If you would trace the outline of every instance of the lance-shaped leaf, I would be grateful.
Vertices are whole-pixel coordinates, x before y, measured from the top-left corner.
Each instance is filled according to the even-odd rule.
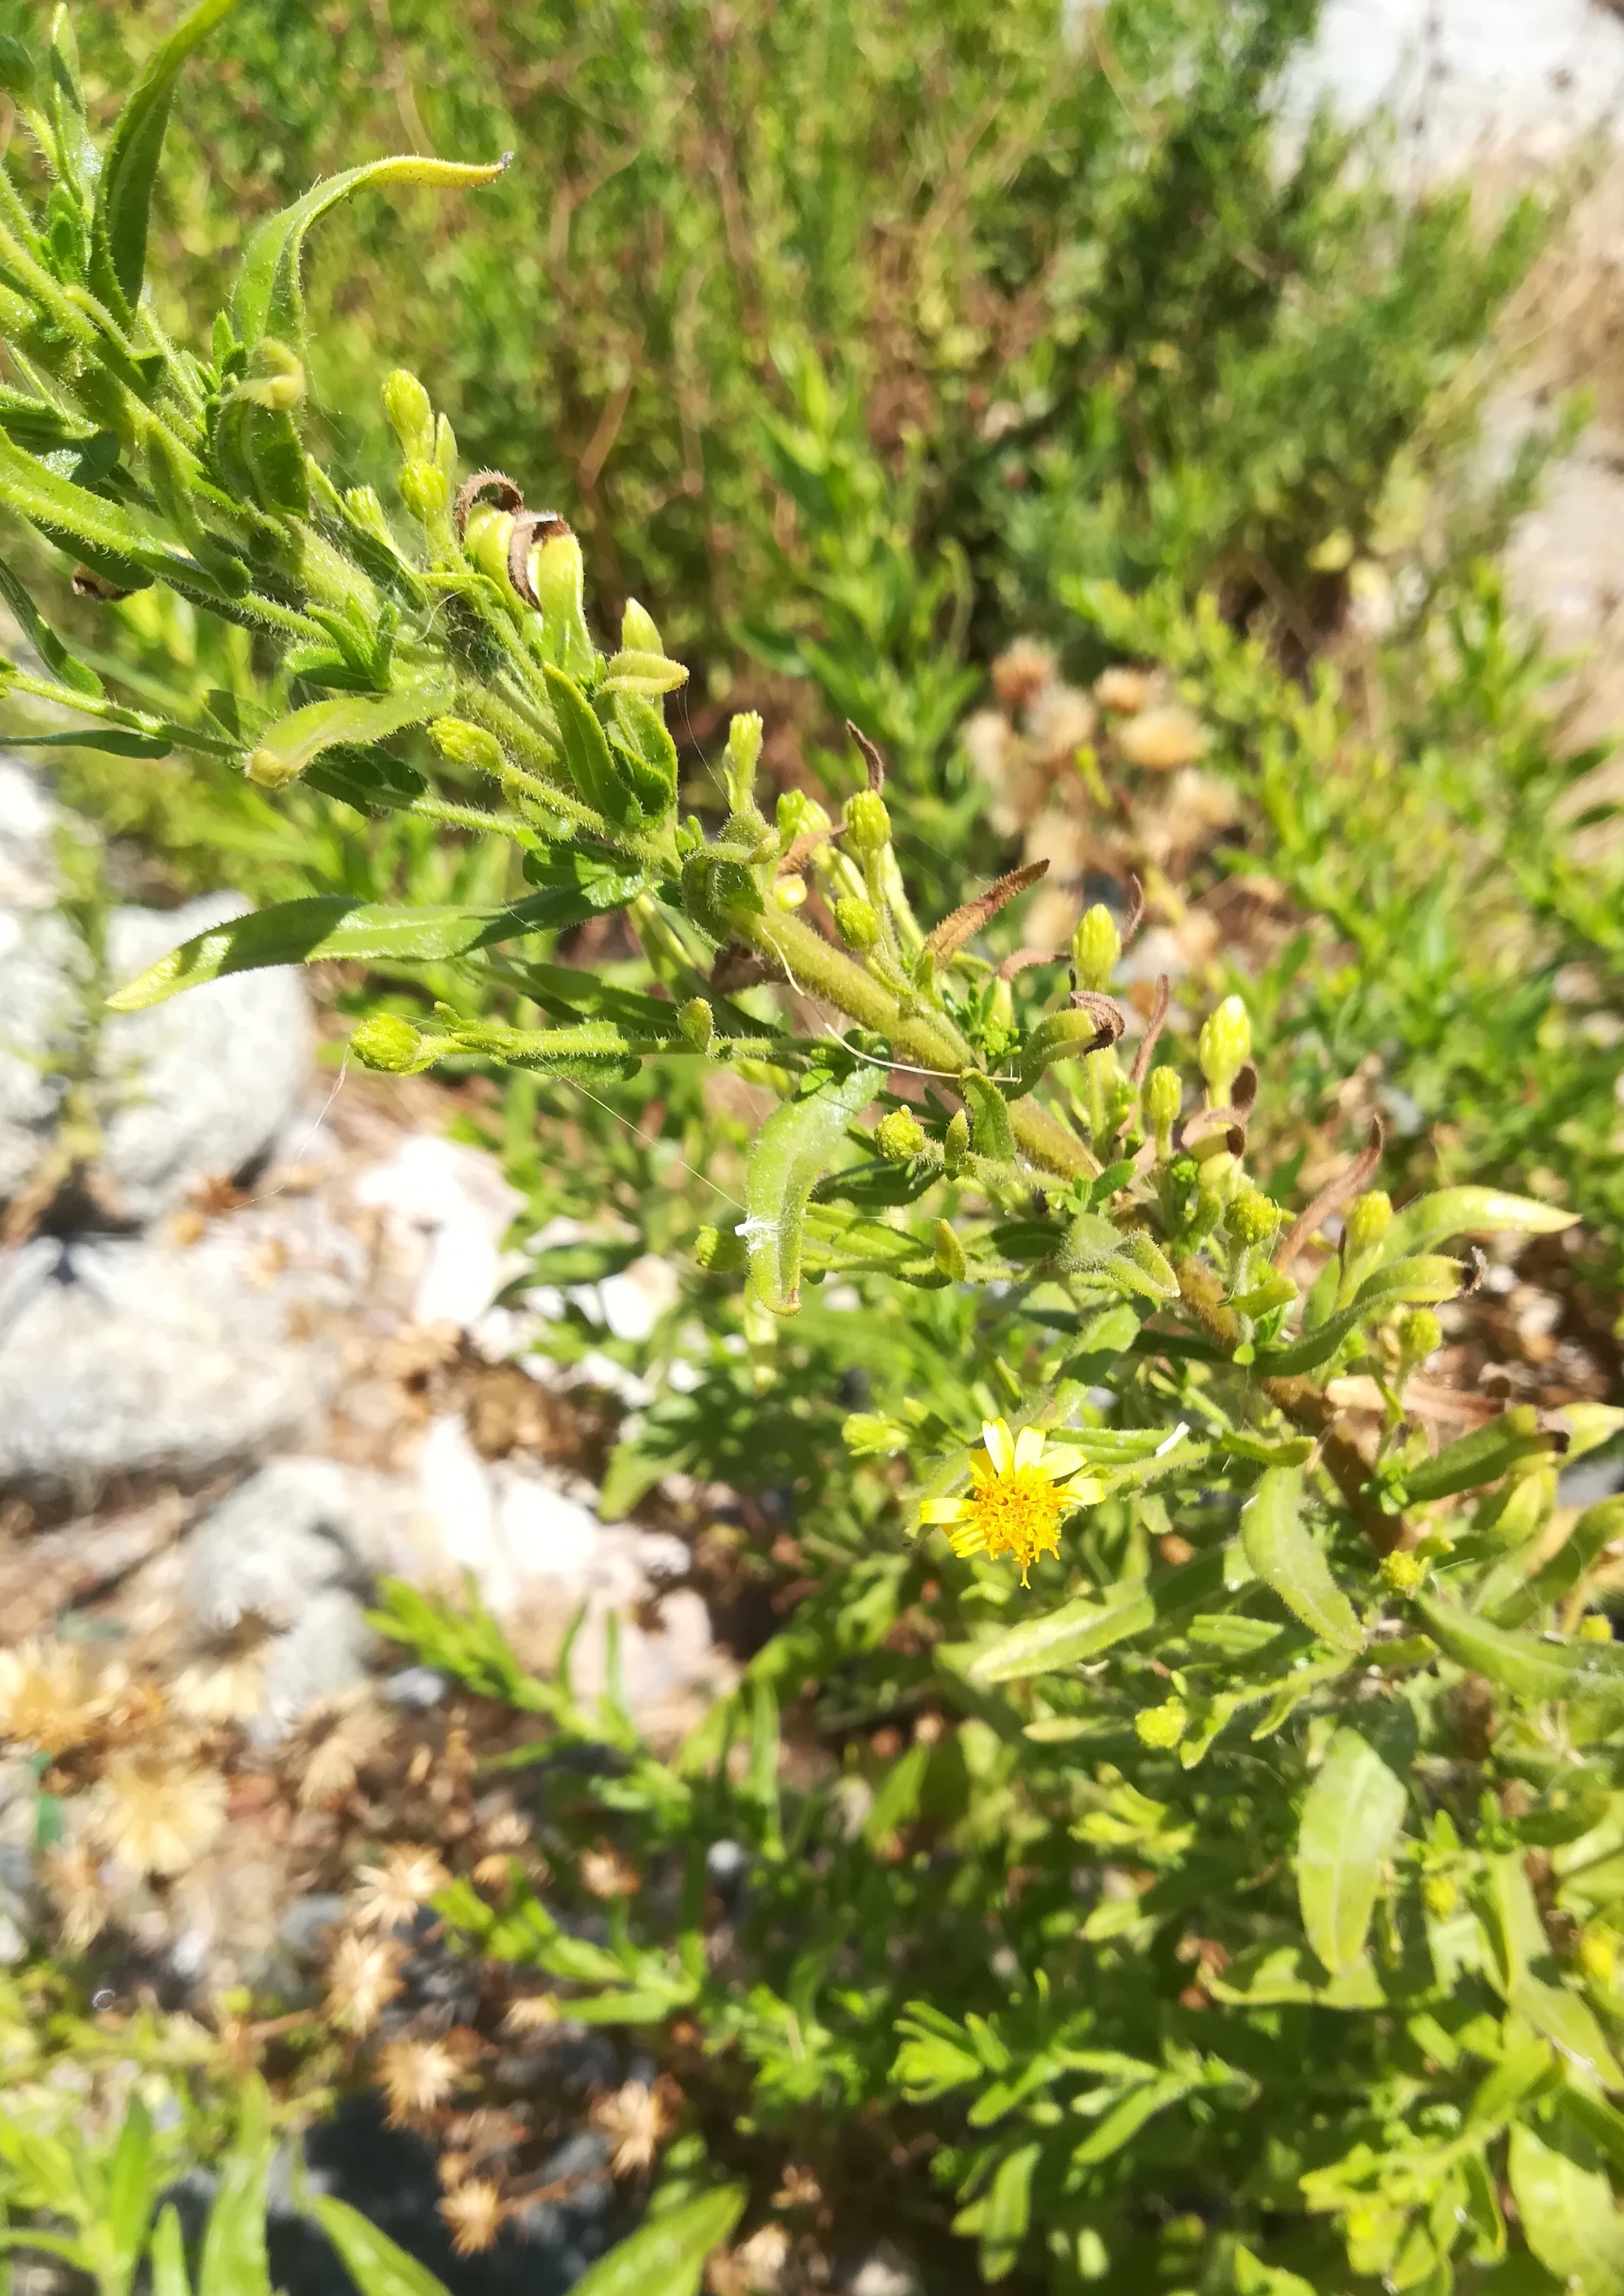
[[[123,588],[146,587],[156,575],[191,589],[212,590],[215,586],[204,570],[176,550],[131,512],[48,469],[0,432],[0,502],[35,525],[48,538]]]
[[[371,2221],[346,2202],[326,2195],[311,2199],[310,2212],[324,2229],[363,2296],[448,2296],[444,2285],[428,2268],[397,2245]]]
[[[1154,1624],[1158,1612],[1143,1580],[1131,1580],[1112,1590],[1105,1605],[1087,1600],[1071,1602],[1046,1616],[1026,1620],[973,1652],[966,1669],[973,1680],[986,1684],[1009,1682],[1065,1670],[1094,1657]]]
[[[99,698],[104,690],[98,674],[78,660],[39,614],[26,586],[4,560],[0,558],[0,594],[41,660],[64,685],[87,696]]]
[[[1402,1824],[1407,1790],[1367,1740],[1354,1729],[1338,1730],[1305,1799],[1299,1832],[1297,1866],[1299,1897],[1305,1931],[1316,1953],[1333,1977],[1347,1976],[1361,1958],[1381,1883],[1382,1866]]]
[[[1556,1446],[1550,1436],[1540,1431],[1532,1406],[1520,1406],[1442,1448],[1435,1456],[1404,1472],[1398,1486],[1406,1503],[1427,1503],[1496,1482],[1521,1460],[1541,1453],[1554,1454]]]
[[[209,928],[168,954],[109,998],[109,1008],[121,1013],[145,1009],[179,992],[230,973],[328,959],[389,964],[442,962],[529,932],[558,929],[620,902],[595,899],[591,891],[559,885],[496,910],[447,906],[414,909],[362,903],[345,896],[313,896],[245,914]]]
[[[1356,1327],[1401,1304],[1433,1304],[1454,1298],[1461,1288],[1464,1272],[1459,1263],[1446,1258],[1420,1255],[1376,1269],[1363,1283],[1354,1302],[1282,1349],[1258,1351],[1258,1370],[1269,1376],[1288,1376],[1305,1372],[1329,1359],[1341,1343]]]
[[[634,691],[620,691],[616,697],[613,719],[607,727],[608,740],[620,760],[621,779],[629,781],[645,816],[658,817],[676,803],[679,765],[676,745],[658,707]]]
[[[864,1064],[841,1079],[831,1079],[809,1094],[783,1104],[767,1120],[751,1152],[746,1176],[747,1218],[741,1229],[748,1250],[751,1285],[757,1296],[774,1313],[789,1316],[798,1309],[805,1217],[811,1189],[839,1152],[848,1127],[871,1102],[885,1079],[882,1070]]]
[[[585,2276],[575,2283],[575,2296],[697,2296],[707,2259],[728,2238],[742,2212],[748,2191],[743,2185],[729,2185],[657,2213],[589,2267]]]
[[[611,821],[625,822],[638,809],[627,767],[618,768],[603,727],[575,680],[551,663],[545,666],[544,676],[558,723],[565,763],[580,800]]]
[[[997,1087],[989,1078],[968,1070],[959,1078],[959,1087],[970,1109],[973,1145],[977,1153],[996,1161],[1013,1162],[1017,1151],[1006,1103]]]
[[[421,155],[398,155],[368,162],[319,183],[292,205],[262,222],[250,237],[233,293],[233,316],[240,338],[250,346],[269,333],[300,348],[305,340],[305,316],[300,275],[304,242],[311,226],[356,190],[400,183],[439,188],[470,188],[490,183],[505,169],[506,159],[489,164],[463,164]]]
[[[1582,2140],[1567,2141],[1567,2132],[1559,2128],[1541,2135],[1522,2120],[1511,2128],[1507,2174],[1529,2248],[1562,2287],[1582,2296],[1624,2296],[1624,2223],[1605,2173],[1583,2156]]]
[[[139,299],[144,282],[152,186],[162,150],[176,81],[191,51],[238,4],[238,0],[201,0],[154,52],[115,122],[96,186],[90,262],[92,287],[120,318],[128,319]]]
[[[939,964],[946,964],[978,933],[1004,906],[1038,882],[1047,872],[1049,862],[1043,860],[1015,869],[941,921],[927,937],[926,945]]]
[[[1564,1600],[1608,1546],[1624,1535],[1624,1497],[1617,1496],[1600,1502],[1583,1513],[1560,1549],[1518,1589],[1492,1606],[1494,1623],[1515,1628],[1539,1612]]]
[[[408,692],[381,697],[347,696],[310,704],[273,725],[263,733],[245,767],[249,778],[261,787],[277,791],[294,780],[323,752],[339,747],[369,747],[443,713],[453,697],[451,687],[442,682],[431,681]]]
[[[1279,1467],[1267,1470],[1242,1513],[1242,1542],[1248,1562],[1293,1614],[1334,1648],[1356,1653],[1364,1647],[1364,1635],[1350,1602],[1335,1582],[1322,1551],[1302,1521],[1303,1479],[1300,1469]]]
[[[1396,1215],[1381,1243],[1382,1260],[1390,1262],[1459,1235],[1512,1234],[1532,1235],[1559,1233],[1575,1226],[1579,1216],[1542,1202],[1480,1186],[1459,1186],[1426,1194]]]
[[[1615,1644],[1565,1645],[1491,1624],[1440,1596],[1417,1594],[1414,1603],[1431,1636],[1453,1660],[1522,1700],[1580,1699],[1609,1716],[1624,1714],[1624,1650]]]

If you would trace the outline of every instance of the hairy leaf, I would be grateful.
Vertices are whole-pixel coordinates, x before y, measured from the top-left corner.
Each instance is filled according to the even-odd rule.
[[[1298,1468],[1270,1468],[1241,1514],[1242,1543],[1249,1562],[1292,1613],[1334,1648],[1356,1653],[1364,1647],[1364,1634],[1350,1601],[1337,1585],[1322,1552],[1302,1521],[1302,1474]]]
[[[1548,2142],[1524,2121],[1512,2128],[1508,2160],[1509,2181],[1529,2245],[1538,2260],[1577,2296],[1624,2296],[1624,2222],[1604,2174],[1582,2163],[1568,2150]]]
[[[1070,1602],[1048,1615],[1023,1621],[989,1644],[976,1650],[967,1669],[974,1680],[990,1685],[1066,1670],[1153,1625],[1158,1612],[1143,1580],[1132,1580],[1111,1591],[1111,1597],[1103,1606],[1092,1601]]]
[[[309,704],[265,729],[246,764],[247,776],[259,786],[275,791],[295,779],[322,753],[332,749],[373,745],[444,712],[451,690],[445,681],[429,681],[410,691],[381,697],[348,695]]]
[[[1407,1791],[1367,1740],[1355,1729],[1338,1730],[1304,1800],[1297,1849],[1298,1890],[1305,1931],[1316,1953],[1333,1977],[1347,1976],[1362,1956],[1381,1882],[1383,1863],[1402,1824]]]
[[[1381,1243],[1381,1259],[1389,1263],[1458,1235],[1513,1234],[1532,1235],[1559,1233],[1574,1226],[1579,1216],[1545,1203],[1480,1186],[1456,1186],[1424,1195],[1405,1208],[1394,1218]]]
[[[575,2284],[575,2296],[696,2296],[706,2260],[729,2236],[743,2210],[748,2188],[742,2185],[728,2185],[651,2216],[635,2232],[595,2263]]]
[[[842,1079],[832,1079],[809,1094],[783,1104],[767,1119],[751,1152],[746,1175],[747,1217],[741,1231],[746,1242],[752,1288],[763,1303],[775,1314],[791,1315],[798,1307],[805,1214],[811,1190],[843,1143],[848,1127],[874,1098],[885,1080],[882,1070],[863,1063]]]

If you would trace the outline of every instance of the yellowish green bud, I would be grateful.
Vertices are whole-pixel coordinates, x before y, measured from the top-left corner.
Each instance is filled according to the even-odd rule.
[[[506,762],[497,738],[482,726],[450,716],[431,721],[428,730],[435,748],[449,763],[499,775]]]
[[[1443,1874],[1434,1874],[1427,1877],[1423,1886],[1423,1898],[1429,1911],[1439,1920],[1448,1919],[1455,1911],[1459,1899],[1456,1885],[1452,1877]]]
[[[1173,1696],[1157,1707],[1142,1710],[1135,1716],[1135,1731],[1141,1742],[1148,1748],[1158,1751],[1171,1751],[1184,1737],[1188,1718],[1186,1706],[1181,1699]]]
[[[287,345],[269,336],[256,345],[250,357],[246,376],[231,395],[278,412],[291,412],[302,405],[306,395],[306,370],[295,352]]]
[[[405,369],[396,369],[387,378],[382,390],[385,412],[406,461],[434,462],[436,445],[436,427],[430,397],[419,380]]]
[[[685,1001],[679,1010],[679,1026],[685,1039],[701,1053],[708,1048],[714,1036],[714,1017],[711,1005],[705,997],[696,996]]]
[[[449,503],[449,488],[445,475],[432,461],[413,460],[404,465],[398,481],[401,499],[411,514],[425,525],[447,514]]]
[[[867,951],[879,944],[881,927],[877,913],[869,902],[856,896],[846,896],[837,899],[834,905],[835,920],[842,937],[849,946],[859,951]]]
[[[776,906],[786,911],[792,911],[801,906],[807,898],[807,886],[804,877],[796,871],[775,878],[773,886],[773,898]]]
[[[845,1446],[856,1457],[893,1456],[905,1448],[907,1441],[906,1430],[878,1414],[855,1412],[842,1422],[841,1435]]]
[[[752,712],[736,714],[731,718],[726,755],[730,802],[733,812],[742,813],[752,809],[755,777],[763,745],[764,727],[760,714]]]
[[[1442,1345],[1444,1335],[1439,1319],[1431,1308],[1420,1308],[1411,1311],[1400,1325],[1400,1342],[1401,1360],[1407,1370],[1423,1362]]]
[[[1242,1186],[1231,1200],[1227,1209],[1226,1218],[1230,1234],[1239,1244],[1251,1247],[1265,1242],[1275,1232],[1280,1223],[1281,1214],[1279,1208],[1258,1189],[1247,1185]]]
[[[417,1028],[399,1015],[380,1012],[363,1020],[349,1037],[349,1049],[363,1066],[374,1070],[400,1074],[410,1073],[422,1065],[425,1042]]]
[[[447,417],[442,414],[438,416],[435,428],[434,460],[449,484],[455,480],[458,465],[457,447],[454,431]]]
[[[846,842],[854,855],[863,858],[878,857],[890,842],[891,832],[888,809],[879,791],[865,790],[854,794],[846,803],[843,825]]]
[[[1164,1065],[1152,1070],[1145,1085],[1144,1111],[1154,1136],[1159,1160],[1166,1161],[1170,1152],[1172,1130],[1182,1110],[1183,1085],[1174,1068]]]
[[[1390,1226],[1393,1215],[1390,1198],[1384,1191],[1370,1191],[1356,1199],[1347,1216],[1345,1237],[1346,1256],[1350,1260],[1361,1259],[1379,1244]]]
[[[1095,904],[1087,910],[1076,928],[1072,939],[1072,955],[1079,981],[1084,988],[1097,992],[1106,988],[1122,953],[1121,937],[1111,911],[1103,904]]]
[[[708,1270],[712,1267],[721,1242],[720,1232],[714,1226],[701,1226],[695,1236],[693,1248],[693,1256],[698,1267],[702,1270]]]
[[[901,1163],[910,1160],[923,1147],[926,1136],[912,1112],[906,1109],[898,1109],[885,1115],[877,1125],[874,1137],[877,1152],[887,1160]]]
[[[1239,1072],[1251,1055],[1252,1040],[1251,1020],[1242,998],[1234,994],[1223,999],[1203,1025],[1198,1041],[1198,1060],[1214,1107],[1226,1103]]]
[[[1597,1925],[1588,1925],[1581,1934],[1579,1944],[1579,1960],[1581,1970],[1587,1981],[1603,1988],[1611,1988],[1617,1973],[1618,1961],[1617,1940],[1612,1932]]]
[[[346,510],[357,526],[391,550],[395,547],[394,539],[381,500],[372,486],[360,486],[346,491],[343,498]]]
[[[497,584],[504,595],[512,596],[508,570],[508,549],[513,522],[512,514],[490,503],[477,503],[469,513],[464,532],[464,552],[478,568]]]
[[[949,1176],[956,1174],[970,1149],[972,1135],[968,1114],[962,1109],[954,1114],[947,1128],[944,1142],[945,1166]]]
[[[1418,1592],[1428,1576],[1428,1564],[1420,1555],[1406,1550],[1394,1550],[1381,1559],[1380,1572],[1383,1582],[1392,1592],[1407,1596]]]
[[[1611,1620],[1602,1613],[1588,1613],[1580,1620],[1577,1630],[1579,1638],[1583,1641],[1599,1643],[1611,1642],[1613,1638]]]
[[[933,1228],[933,1258],[937,1270],[954,1282],[963,1282],[967,1276],[967,1259],[963,1245],[947,1221],[939,1218]]]
[[[628,598],[624,608],[621,632],[621,649],[626,652],[663,656],[664,649],[658,628],[651,615],[635,598]]]

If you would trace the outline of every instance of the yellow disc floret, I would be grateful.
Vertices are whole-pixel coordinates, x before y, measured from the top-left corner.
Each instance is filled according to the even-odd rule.
[[[942,1526],[955,1552],[963,1557],[983,1553],[993,1558],[1007,1554],[1018,1562],[1024,1585],[1033,1561],[1042,1554],[1058,1555],[1060,1524],[1070,1512],[1103,1496],[1102,1484],[1081,1474],[1082,1455],[1071,1446],[1048,1446],[1045,1430],[1026,1426],[1016,1436],[1001,1418],[982,1423],[985,1449],[970,1462],[970,1490],[958,1497],[924,1501],[920,1512],[922,1524]]]

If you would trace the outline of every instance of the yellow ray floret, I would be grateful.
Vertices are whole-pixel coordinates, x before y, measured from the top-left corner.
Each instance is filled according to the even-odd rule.
[[[982,1423],[985,1450],[971,1460],[971,1489],[958,1497],[927,1500],[921,1506],[921,1524],[943,1526],[955,1552],[964,1557],[979,1553],[1015,1557],[1026,1584],[1031,1562],[1041,1554],[1059,1554],[1059,1526],[1069,1513],[1103,1496],[1103,1486],[1095,1479],[1080,1473],[1082,1453],[1068,1445],[1049,1446],[1045,1430],[1028,1425],[1014,1435],[1004,1419]]]

